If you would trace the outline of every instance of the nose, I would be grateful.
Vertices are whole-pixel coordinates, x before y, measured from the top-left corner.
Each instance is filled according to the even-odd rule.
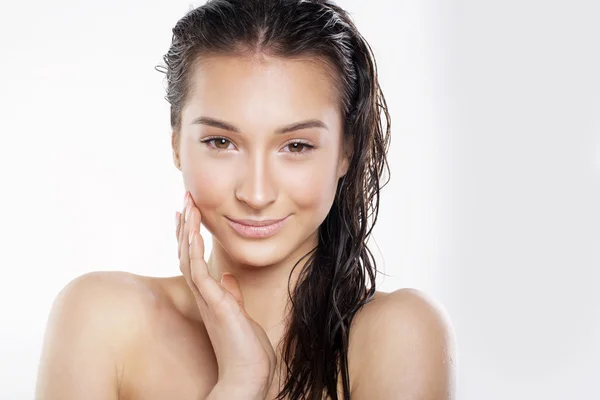
[[[256,210],[263,209],[276,200],[278,194],[276,186],[273,181],[271,174],[271,169],[269,166],[269,160],[264,157],[257,156],[249,156],[245,165],[239,167],[243,169],[240,174],[235,194],[238,200],[245,203],[250,207]]]

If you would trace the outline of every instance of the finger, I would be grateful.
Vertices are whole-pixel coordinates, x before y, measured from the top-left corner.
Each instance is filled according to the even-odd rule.
[[[178,257],[180,260],[181,256],[181,247],[183,240],[183,232],[185,223],[184,219],[186,206],[187,206],[187,200],[184,204],[184,208],[183,209],[181,214],[180,212],[180,219],[178,237]]]
[[[226,290],[230,292],[241,307],[244,308],[244,302],[242,293],[238,282],[234,275],[230,273],[222,273],[221,284]]]
[[[194,217],[192,208],[188,213],[187,221],[184,222],[183,234],[181,246],[182,248],[182,253],[180,259],[180,267],[188,285],[190,288],[200,308],[205,308],[200,312],[204,313],[206,309],[207,305],[199,289],[194,281],[192,273],[192,264],[190,254],[189,238],[192,231],[194,231],[193,227],[195,223],[193,221]],[[202,245],[201,256],[203,258],[203,243]]]
[[[214,310],[215,306],[221,303],[227,295],[227,291],[213,279],[208,270],[208,267],[204,259],[204,246],[203,241],[197,229],[191,228],[189,239],[190,255],[189,253],[190,274],[193,284],[197,289],[197,294],[202,300],[204,305],[210,307]]]
[[[177,210],[175,213],[175,231],[176,239],[180,238],[179,237],[179,233],[181,220],[181,212],[180,214]]]
[[[239,304],[237,300],[232,293],[231,293],[211,276],[208,270],[208,266],[203,258],[204,247],[202,238],[195,227],[190,229],[194,232],[190,236],[190,274],[195,285],[198,289],[200,294],[210,309],[213,315],[224,318],[236,317],[240,313],[245,311]],[[241,294],[238,286],[237,292]]]
[[[199,209],[196,205],[190,193],[188,196],[188,201],[192,208],[197,213],[198,223],[198,228],[201,222],[201,214]],[[199,233],[199,228],[198,231]]]
[[[204,242],[199,232],[201,216],[199,209],[196,207],[191,194],[188,193],[188,205],[184,219],[184,225],[182,243],[182,254],[179,261],[187,265],[187,274],[188,284],[195,296],[200,308],[205,307],[201,312],[207,312],[209,307],[213,313],[227,317],[237,314],[240,310],[235,298],[213,278],[208,271],[208,267],[204,259]]]
[[[189,211],[190,206],[186,205],[183,214],[183,218],[179,242],[180,251],[179,252],[180,270],[190,285],[191,283],[189,271],[189,252],[188,239],[187,235],[189,235],[189,224],[186,218],[187,214],[189,219]]]
[[[200,231],[200,221],[201,217],[200,212],[197,208],[190,193],[186,192],[185,208],[182,214],[182,227],[179,242],[179,250],[180,252],[179,257],[180,261],[187,260],[182,266],[188,272],[190,267],[189,262],[189,241],[188,236],[192,228],[197,227],[197,231]],[[198,220],[196,223],[196,213],[198,216]],[[187,275],[189,276],[189,271]]]

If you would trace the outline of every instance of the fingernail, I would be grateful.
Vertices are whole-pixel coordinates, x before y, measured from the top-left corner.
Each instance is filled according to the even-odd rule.
[[[179,224],[180,220],[180,214],[177,210],[175,213],[175,222],[176,228]]]
[[[193,228],[192,230],[190,230],[188,241],[188,244],[191,245],[193,237],[194,232]]]
[[[187,198],[188,192],[186,191],[184,195],[183,202],[183,203],[184,208],[187,204]]]

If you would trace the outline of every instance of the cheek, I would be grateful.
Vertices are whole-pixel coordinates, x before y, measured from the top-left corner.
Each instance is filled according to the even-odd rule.
[[[228,171],[228,167],[226,163],[221,163],[221,165],[215,165],[215,160],[207,159],[198,159],[191,163],[188,163],[183,170],[183,179],[186,189],[190,191],[196,205],[203,214],[207,214],[208,211],[216,209],[224,204],[228,195],[230,195],[232,186],[232,171]]]
[[[335,194],[337,186],[337,171],[334,164],[329,165],[315,165],[310,168],[300,168],[296,172],[289,171],[288,179],[283,180],[286,193],[298,208],[308,210],[316,211],[320,214],[323,212],[327,213],[332,204]]]

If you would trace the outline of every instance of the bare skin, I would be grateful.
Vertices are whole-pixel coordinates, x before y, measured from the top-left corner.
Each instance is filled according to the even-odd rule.
[[[174,161],[193,200],[188,223],[196,227],[201,222],[213,236],[213,249],[205,268],[217,283],[225,272],[234,275],[244,300],[244,310],[264,330],[273,349],[278,349],[283,334],[288,278],[297,259],[316,245],[318,227],[331,207],[338,180],[348,169],[348,144],[342,140],[339,102],[329,69],[314,60],[245,57],[211,56],[195,69],[191,93],[183,109],[181,129],[173,134]],[[86,274],[72,281],[57,297],[48,324],[38,376],[36,399],[205,399],[219,381],[216,356],[190,282],[180,275],[167,278],[154,278],[113,271]],[[349,369],[352,399],[453,400],[454,386],[454,343],[449,321],[439,306],[417,290],[404,289],[389,293],[377,292],[375,299],[360,310],[350,329]],[[286,223],[275,235],[260,239],[244,237],[232,228],[227,219],[278,219],[288,217]],[[319,120],[324,124],[277,134],[281,128],[305,120]],[[282,383],[277,372],[264,399],[273,400]],[[342,394],[340,378],[337,393]]]
[[[216,358],[202,322],[196,319],[195,302],[182,276],[166,278],[146,277],[118,271],[88,273],[75,279],[57,297],[48,327],[36,390],[36,399],[150,400],[177,399],[205,399],[217,382]],[[396,398],[410,400],[424,399],[451,400],[454,386],[453,346],[448,320],[435,304],[421,293],[411,289],[402,289],[391,293],[381,292],[357,314],[350,331],[349,365],[352,399],[364,400]],[[390,343],[379,344],[386,328],[395,335],[403,334]],[[390,314],[397,316],[399,329],[390,329]],[[375,357],[377,351],[396,354],[393,358]],[[394,380],[391,398],[388,391],[386,377]],[[266,399],[274,400],[276,387],[274,383]],[[337,393],[342,394],[340,379]]]
[[[187,399],[204,399],[218,381],[216,360],[207,334],[201,321],[195,320],[195,313],[188,310],[194,310],[195,300],[188,293],[185,283],[181,277],[165,278],[157,278],[133,276],[133,279],[139,279],[151,292],[163,299],[160,308],[150,312],[155,315],[151,324],[146,327],[149,331],[141,333],[137,350],[132,352],[128,361],[131,374],[123,376],[119,399],[164,399],[168,398]],[[352,348],[350,354],[350,369],[351,381],[354,387],[357,369],[356,356],[360,349]],[[278,392],[276,384],[280,382],[279,375],[276,375],[267,399],[274,399]],[[338,383],[338,393],[342,393],[341,378]],[[376,298],[386,295],[382,292],[378,292]],[[370,305],[364,309],[368,309],[374,306]]]

